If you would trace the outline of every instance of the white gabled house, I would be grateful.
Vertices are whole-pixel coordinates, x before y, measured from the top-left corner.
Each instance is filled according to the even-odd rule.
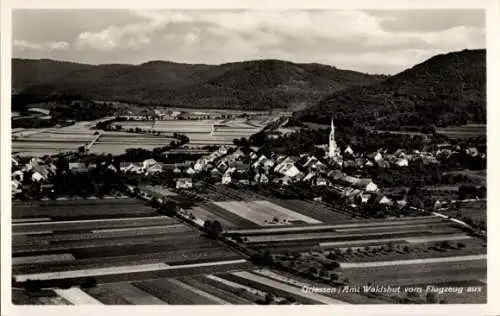
[[[187,189],[192,188],[193,184],[192,185],[192,180],[189,178],[178,178],[176,182],[176,189]]]
[[[150,167],[156,164],[157,164],[156,160],[152,159],[148,159],[144,161],[143,162],[143,166],[142,166],[144,170],[146,170]]]
[[[33,182],[39,182],[46,179],[42,174],[37,171],[36,171],[32,174],[31,178]]]

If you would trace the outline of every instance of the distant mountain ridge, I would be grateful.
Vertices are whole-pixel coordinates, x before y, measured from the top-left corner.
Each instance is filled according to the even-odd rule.
[[[309,108],[296,112],[293,117],[304,122],[329,123],[331,116],[340,124],[348,126],[369,126],[388,129],[397,129],[402,126],[435,125],[439,126],[458,125],[469,123],[486,124],[486,49],[478,50],[464,50],[435,56],[413,67],[386,79],[368,86],[358,87],[353,87],[333,93]]]
[[[372,84],[387,77],[379,75],[371,75],[318,64],[301,64],[278,60],[259,60],[212,65],[202,64],[186,64],[163,61],[152,61],[137,65],[116,64],[102,65],[93,65],[47,60],[12,59],[12,89],[19,95],[79,95],[85,98],[106,101],[123,101],[154,105],[168,105],[182,107],[215,108],[261,110],[280,108],[289,108],[299,104],[307,106],[317,102],[330,93],[354,86]]]

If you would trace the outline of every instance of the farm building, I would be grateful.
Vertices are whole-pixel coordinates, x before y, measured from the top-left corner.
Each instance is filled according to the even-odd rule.
[[[354,155],[354,151],[353,150],[350,146],[346,146],[348,147],[344,150],[344,154],[347,155],[353,156]]]
[[[143,168],[146,169],[158,163],[153,159],[148,159],[143,162]]]
[[[153,165],[146,169],[148,170],[146,171],[148,174],[159,173],[163,171],[163,170],[162,166],[159,164],[155,164]]]
[[[130,173],[141,173],[142,171],[143,170],[141,165],[137,163],[127,162],[124,162],[120,163],[120,170],[125,173],[129,172]]]
[[[176,189],[185,189],[192,188],[192,180],[189,178],[178,178],[176,182]]]
[[[69,165],[69,170],[72,172],[80,173],[84,173],[88,171],[88,167],[84,164],[86,163],[78,162],[70,162]]]
[[[340,179],[340,182],[351,187],[358,188],[368,192],[375,192],[378,190],[378,186],[370,179],[368,178],[358,178],[347,175]]]
[[[407,159],[405,158],[399,158],[394,161],[394,165],[398,166],[399,167],[407,167],[409,163]]]

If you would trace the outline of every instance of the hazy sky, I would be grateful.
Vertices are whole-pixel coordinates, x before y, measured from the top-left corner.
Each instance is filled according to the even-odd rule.
[[[13,14],[13,57],[30,58],[47,58],[96,64],[107,63],[130,63],[137,64],[153,60],[166,60],[191,63],[220,63],[253,59],[280,59],[298,62],[314,62],[327,64],[342,68],[374,73],[395,73],[440,53],[466,49],[485,48],[485,18],[483,10],[394,10],[372,11],[308,10],[261,11],[257,10],[181,10],[169,11],[107,10],[15,10]]]

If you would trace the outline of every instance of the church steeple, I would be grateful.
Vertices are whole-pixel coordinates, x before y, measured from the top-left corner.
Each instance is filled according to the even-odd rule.
[[[330,158],[334,157],[337,153],[337,145],[335,139],[335,129],[333,119],[332,117],[331,122],[331,131],[329,137],[329,150],[328,155]]]

